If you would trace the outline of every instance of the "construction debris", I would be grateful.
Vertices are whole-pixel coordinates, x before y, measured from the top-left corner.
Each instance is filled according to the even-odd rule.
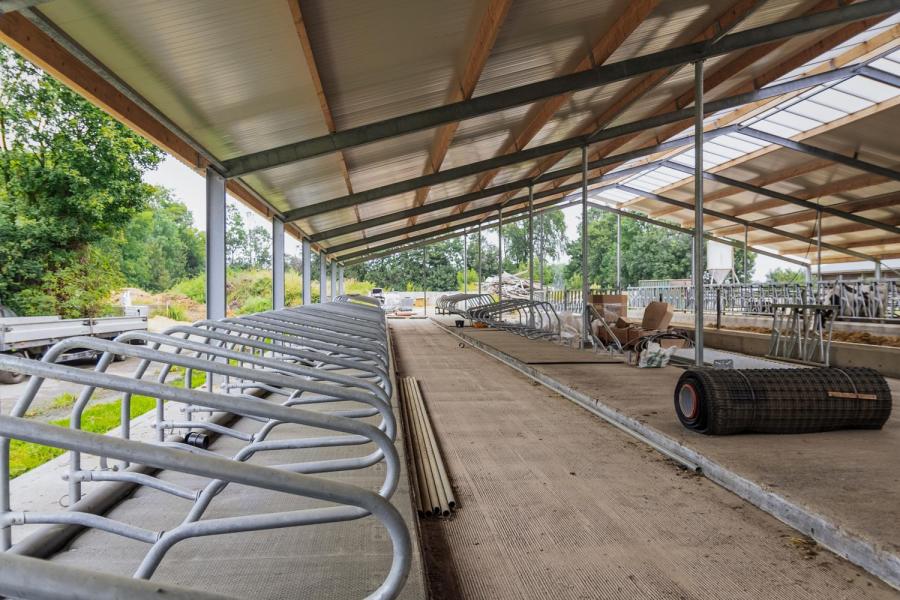
[[[522,299],[529,298],[529,292],[533,288],[536,298],[538,293],[542,293],[542,288],[539,282],[533,282],[533,286],[529,285],[528,279],[524,279],[510,273],[502,272],[502,294],[503,298],[515,298]],[[501,279],[497,276],[493,276],[485,279],[483,283],[484,293],[499,294],[501,289]]]

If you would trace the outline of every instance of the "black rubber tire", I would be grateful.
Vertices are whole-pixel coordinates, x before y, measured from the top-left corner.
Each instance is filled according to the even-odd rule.
[[[9,371],[0,371],[0,384],[13,385],[23,382],[28,376],[24,374],[8,372]],[[24,358],[27,356],[22,352],[17,352],[12,355],[14,356]]]

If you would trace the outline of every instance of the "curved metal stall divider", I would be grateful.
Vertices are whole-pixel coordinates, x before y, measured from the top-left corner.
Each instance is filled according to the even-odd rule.
[[[386,528],[393,548],[391,568],[371,598],[394,598],[402,588],[410,567],[411,542],[406,525],[390,500],[397,488],[402,465],[396,449],[397,422],[390,402],[392,395],[387,332],[383,310],[345,295],[330,304],[299,307],[172,327],[164,333],[129,332],[112,341],[73,337],[57,344],[39,360],[0,356],[0,369],[32,376],[9,416],[0,416],[0,559],[0,565],[14,565],[11,527],[28,524],[64,524],[92,528],[147,543],[148,549],[133,577],[148,580],[175,544],[194,537],[374,518]],[[24,440],[70,451],[67,481],[70,505],[81,499],[84,481],[127,482],[187,500],[189,504],[179,524],[165,530],[153,530],[79,510],[52,512],[15,511],[10,505],[10,439]],[[208,508],[231,482],[331,502],[335,506],[217,518],[203,518]],[[0,593],[22,597],[52,597],[58,577],[67,578],[73,589],[89,590],[97,573],[47,564],[48,577],[22,583],[30,564],[27,559],[21,569],[0,568]],[[71,411],[70,428],[59,428],[23,418],[47,379],[84,386]],[[117,437],[81,432],[82,416],[98,390],[123,392],[121,435]],[[257,453],[316,448],[353,448],[369,445],[352,456],[269,466],[247,463]],[[132,396],[138,394],[157,399],[153,420],[157,440],[152,444],[132,440],[129,424]],[[385,469],[379,488],[372,490],[314,475],[368,468],[383,462]],[[65,350],[78,347],[103,352],[94,371],[80,369],[56,363]],[[151,471],[134,471],[133,464],[202,476],[206,481],[195,489],[160,479]],[[275,428],[287,424],[301,425],[331,433],[314,437],[267,439]],[[245,444],[230,457],[206,449],[209,435],[225,436]],[[130,378],[106,372],[116,357],[137,357],[138,365]],[[186,383],[202,371],[206,376],[205,390],[175,384],[173,374],[180,373]],[[250,433],[214,416],[236,416],[259,425]],[[124,594],[141,592],[131,579],[108,577]],[[83,455],[99,457],[99,468],[83,468]],[[358,406],[329,409],[326,405],[350,402]],[[147,378],[151,365],[161,366],[158,376]],[[361,420],[376,417],[377,425]]]

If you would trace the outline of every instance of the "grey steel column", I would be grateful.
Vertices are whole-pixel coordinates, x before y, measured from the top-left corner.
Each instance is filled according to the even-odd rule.
[[[338,272],[338,294],[345,294],[344,281],[344,265],[340,265]]]
[[[880,260],[876,260],[874,263],[874,276],[876,283],[880,282],[882,277],[882,266]]]
[[[749,283],[750,279],[748,276],[748,246],[749,226],[745,224],[744,230],[743,263],[743,276],[744,280],[743,283]]]
[[[285,281],[284,258],[284,223],[277,217],[272,217],[272,272],[273,294],[273,309],[278,310],[284,308],[285,302]]]
[[[539,277],[542,290],[542,300],[546,300],[546,293],[544,287],[545,282],[544,273],[544,263],[545,259],[544,255],[545,251],[544,246],[544,240],[545,214],[543,211],[540,215],[540,238],[539,245],[540,249],[539,254]]]
[[[467,246],[468,234],[464,229],[463,236],[463,293],[468,293],[468,276],[467,253]]]
[[[320,290],[320,299],[319,303],[323,304],[327,302],[327,266],[326,253],[320,249],[319,258],[320,256],[320,272],[319,276]]]
[[[427,316],[427,284],[426,280],[427,276],[427,266],[428,250],[429,246],[426,244],[423,248],[422,273],[422,280],[423,302],[423,314]]]
[[[302,242],[302,304],[307,306],[311,304],[311,252],[310,243],[308,238],[303,238]]]
[[[821,244],[822,240],[822,213],[820,209],[817,213],[817,236],[816,240],[817,248],[817,285],[821,280],[821,254],[822,248]]]
[[[621,215],[617,214],[616,217],[616,288],[617,292],[621,292]]]
[[[703,357],[704,343],[703,335],[704,321],[704,312],[703,308],[704,294],[703,278],[704,270],[704,230],[703,207],[703,101],[703,61],[696,61],[695,66],[695,122],[694,139],[695,151],[694,160],[695,164],[694,183],[694,222],[695,220],[693,247],[694,251],[694,264],[693,275],[695,314],[695,365],[700,367],[704,365]]]
[[[533,201],[533,185],[528,185],[528,247],[529,293],[529,300],[534,302],[534,260],[533,227],[533,212],[534,208]]]
[[[498,285],[498,294],[499,302],[502,302],[503,298],[502,285],[503,263],[503,230],[502,207],[498,208],[498,248],[499,262]],[[499,322],[502,322],[503,316],[502,307],[499,313]]]
[[[482,264],[481,260],[482,256],[482,240],[481,223],[479,221],[477,231],[478,238],[477,261],[477,290],[478,294],[482,294]]]
[[[206,175],[206,289],[207,319],[220,319],[226,317],[226,249],[225,245],[226,223],[226,214],[225,201],[226,197],[225,178],[211,168],[207,168]]]
[[[585,344],[590,340],[590,320],[587,307],[590,302],[590,288],[588,278],[588,250],[589,246],[588,239],[588,183],[587,179],[588,167],[588,157],[587,146],[582,146],[582,153],[582,254],[581,268],[582,280],[582,299],[583,303],[582,314],[582,339]]]
[[[331,264],[331,282],[329,299],[333,301],[338,294],[337,289],[337,262],[333,261]]]

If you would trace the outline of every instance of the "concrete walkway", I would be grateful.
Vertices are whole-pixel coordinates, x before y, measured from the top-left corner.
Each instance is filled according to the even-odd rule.
[[[392,321],[399,373],[418,377],[462,508],[451,521],[424,521],[422,528],[432,593],[440,598],[894,598],[897,591],[708,480],[680,468],[660,454],[560,396],[470,346],[460,347],[457,340],[433,323],[421,321]],[[620,391],[635,398],[635,409],[649,416],[661,407],[646,405],[642,391],[661,384],[670,395],[672,375],[663,370],[651,374],[615,364],[582,364],[574,365],[537,365],[552,370],[590,369],[593,375],[577,385],[603,395],[625,382],[612,383],[609,372],[635,374]]]

